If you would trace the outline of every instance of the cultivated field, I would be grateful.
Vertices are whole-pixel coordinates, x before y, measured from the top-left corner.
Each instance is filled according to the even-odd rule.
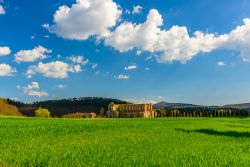
[[[152,119],[95,119],[91,120],[85,119],[80,120],[60,119],[13,118],[7,117],[0,117],[0,166],[103,166],[198,166],[225,166],[250,167],[250,119],[230,118],[174,118]]]

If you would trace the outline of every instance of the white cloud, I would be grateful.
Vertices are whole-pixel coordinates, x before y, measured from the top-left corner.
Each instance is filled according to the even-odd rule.
[[[125,80],[130,78],[130,76],[128,75],[121,74],[117,76],[114,77],[117,79],[121,79]]]
[[[121,52],[126,52],[135,49],[137,50],[136,54],[140,55],[142,51],[155,54],[154,58],[156,58],[159,63],[170,63],[174,61],[180,61],[181,63],[185,63],[201,53],[205,53],[210,52],[216,49],[228,49],[234,51],[239,52],[243,60],[250,61],[250,19],[246,18],[243,25],[237,27],[229,33],[220,35],[213,33],[206,33],[199,31],[190,34],[187,27],[175,25],[168,29],[164,29],[163,26],[164,26],[162,17],[156,9],[151,9],[144,23],[138,24],[131,22],[124,22],[119,25],[112,31],[110,30],[115,27],[119,20],[122,12],[118,4],[117,4],[112,0],[76,0],[76,3],[70,7],[63,5],[54,13],[54,24],[50,26],[47,22],[43,27],[63,38],[77,40],[85,40],[92,36],[95,36],[97,40],[104,39],[105,45],[110,46]],[[142,7],[140,6],[134,6],[133,14],[141,13]]]
[[[131,14],[131,11],[129,9],[125,9],[124,13],[127,14]]]
[[[15,74],[16,70],[9,65],[7,64],[0,64],[0,77],[5,76],[12,76],[14,72]]]
[[[65,85],[61,84],[57,85],[56,84],[56,88],[63,89],[66,87]]]
[[[124,68],[126,70],[133,70],[137,69],[137,65],[131,65]]]
[[[40,59],[44,59],[47,58],[47,54],[51,53],[53,51],[48,49],[47,49],[42,46],[38,46],[33,49],[31,50],[21,50],[14,55],[15,57],[15,61],[19,63],[22,62],[33,62]]]
[[[81,70],[81,66],[79,65],[70,66],[69,64],[59,61],[54,61],[56,62],[45,63],[39,62],[37,66],[30,66],[27,71],[26,74],[28,77],[29,78],[30,78],[37,73],[39,73],[43,75],[44,77],[55,78],[67,78],[69,72],[76,73],[80,72]]]
[[[216,65],[221,66],[225,66],[226,64],[224,62],[220,61],[216,63],[218,64]]]
[[[106,38],[105,43],[107,45],[109,45],[122,52],[124,52],[134,49],[132,48],[137,48],[142,51],[148,50],[151,51],[155,51],[155,44],[156,44],[159,37],[159,34],[160,30],[159,26],[162,26],[162,18],[160,14],[155,10],[151,10],[147,18],[147,21],[143,24],[136,25],[136,24],[125,22],[120,25],[111,33],[109,37]]]
[[[137,50],[136,53],[137,56],[140,56],[142,52],[143,51]]]
[[[0,7],[0,15],[2,15],[6,14],[6,12],[3,6],[1,4]]]
[[[13,98],[9,98],[13,101],[17,101],[16,102],[20,101],[19,98],[15,97],[11,97]]]
[[[44,91],[42,91],[41,92],[40,87],[38,82],[32,82],[32,83],[28,85],[25,87],[23,87],[24,93],[28,95],[28,96],[32,96],[39,97],[48,96],[48,93]]]
[[[147,56],[146,59],[148,61],[152,60],[153,56],[151,55],[149,56]],[[156,55],[156,57],[157,57],[157,56]]]
[[[243,20],[244,24],[240,26],[237,26],[236,29],[232,30],[228,35],[227,33],[228,39],[224,44],[223,47],[229,49],[239,52],[243,60],[249,61],[250,59],[250,19],[248,18],[244,19]]]
[[[88,58],[86,61],[83,56],[71,56],[70,58],[69,56],[69,61],[70,59],[73,63],[77,64],[81,64],[85,65],[89,62]]]
[[[59,7],[59,9],[55,12],[54,17],[54,24],[52,25],[44,24],[43,27],[47,29],[52,33],[54,33],[61,37],[69,39],[78,40],[85,40],[92,36],[96,36],[101,37],[105,36],[109,33],[109,29],[115,26],[119,19],[122,12],[117,4],[112,0],[76,0],[76,3],[69,7],[65,5]]]
[[[105,44],[113,47],[121,52],[126,52],[131,50],[135,48],[141,51],[145,51],[160,54],[156,57],[158,62],[163,63],[170,63],[173,61],[179,61],[183,63],[187,62],[200,53],[210,52],[216,49],[228,49],[239,52],[244,60],[250,60],[250,40],[250,19],[244,19],[244,25],[238,27],[227,34],[219,35],[210,33],[204,33],[200,31],[196,31],[193,35],[189,35],[187,27],[173,26],[168,30],[162,29],[163,23],[162,17],[156,9],[152,9],[149,13],[145,22],[141,24],[136,24],[129,22],[124,22],[115,29],[105,40]]]
[[[8,47],[0,47],[0,56],[5,56],[10,54],[11,52],[10,48]]]
[[[46,23],[42,25],[43,28],[48,29],[49,29],[50,25],[47,23]]]
[[[77,72],[75,73],[80,72],[82,71],[82,70],[80,65],[78,63],[77,65],[71,66],[70,72]]]
[[[142,11],[143,7],[139,5],[135,6],[133,6],[133,9],[132,14],[138,14],[142,13]]]

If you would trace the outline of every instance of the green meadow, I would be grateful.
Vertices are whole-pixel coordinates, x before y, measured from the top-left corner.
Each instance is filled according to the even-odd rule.
[[[75,167],[80,166],[172,166],[208,167],[221,166],[250,167],[250,118],[175,118],[141,119],[48,119],[28,118],[0,117],[0,166],[71,166]]]

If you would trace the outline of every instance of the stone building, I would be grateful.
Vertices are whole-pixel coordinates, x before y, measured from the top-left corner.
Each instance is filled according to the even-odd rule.
[[[152,104],[114,104],[112,101],[109,105],[107,113],[107,117],[112,118],[140,118],[138,117],[147,118],[154,118],[155,114]]]

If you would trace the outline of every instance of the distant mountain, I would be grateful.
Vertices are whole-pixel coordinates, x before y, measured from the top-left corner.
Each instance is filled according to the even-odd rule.
[[[244,103],[240,104],[235,104],[229,105],[225,105],[225,107],[233,108],[242,109],[248,110],[250,113],[250,103]]]
[[[156,109],[170,109],[187,108],[200,108],[217,109],[228,108],[239,109],[246,110],[250,112],[250,103],[236,104],[221,106],[207,106],[191,104],[181,103],[172,103],[164,102],[160,102],[152,106]]]
[[[153,105],[154,108],[161,109],[171,109],[180,108],[184,108],[199,107],[203,107],[205,106],[191,104],[181,103],[172,103],[164,102],[160,102],[158,103]]]

